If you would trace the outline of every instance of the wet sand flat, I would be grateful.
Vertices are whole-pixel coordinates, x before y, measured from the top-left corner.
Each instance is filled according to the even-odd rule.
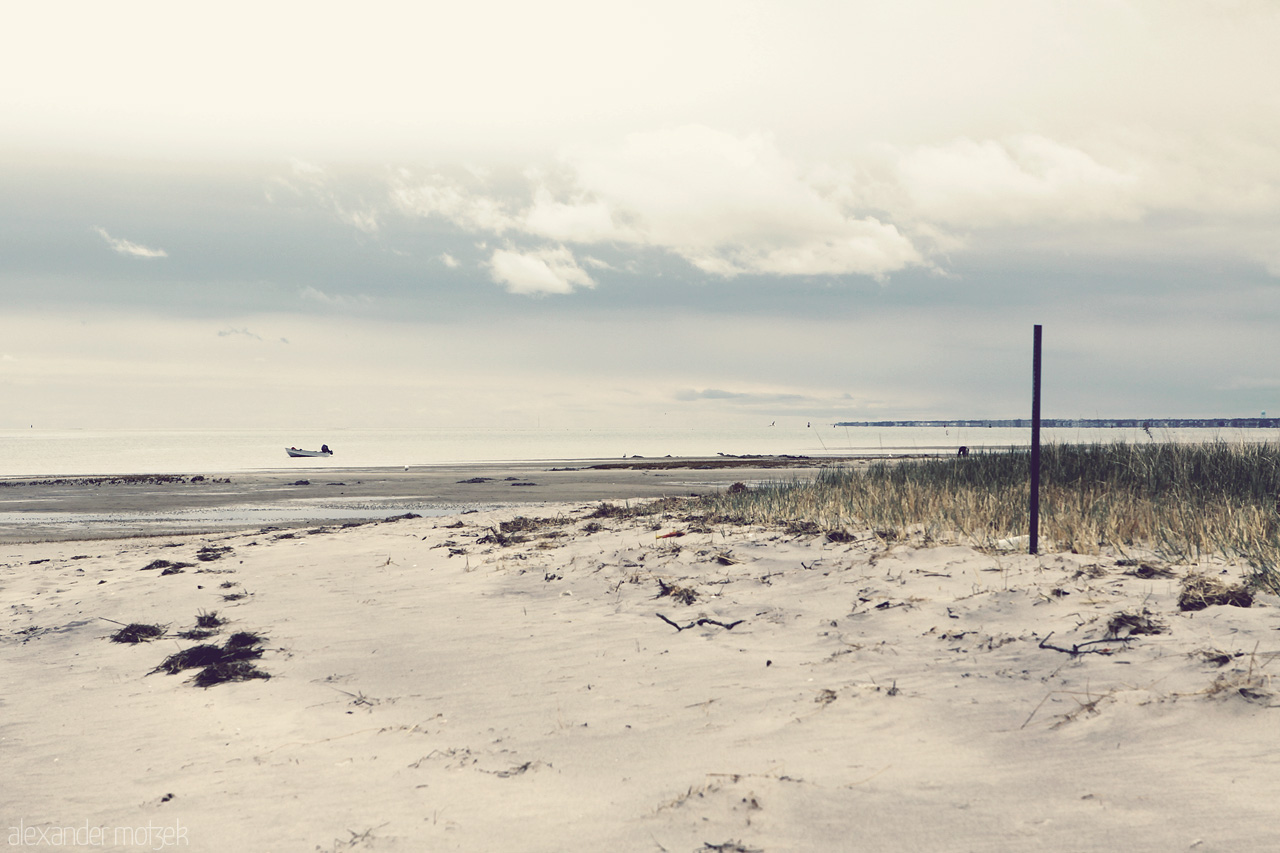
[[[703,459],[650,459],[464,464],[410,468],[370,468],[300,467],[260,472],[225,474],[198,472],[180,476],[13,478],[0,479],[0,542],[103,538],[168,533],[242,529],[267,524],[289,527],[343,520],[363,520],[411,512],[429,515],[522,504],[534,505],[570,501],[621,500],[701,494],[741,481],[749,483],[809,476],[828,460],[781,457],[715,457]]]

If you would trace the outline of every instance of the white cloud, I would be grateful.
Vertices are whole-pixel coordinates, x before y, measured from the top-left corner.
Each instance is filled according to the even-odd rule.
[[[980,227],[1020,223],[1045,224],[1070,222],[1131,221],[1141,217],[1144,207],[1138,198],[1139,176],[1101,163],[1081,149],[1035,135],[1022,135],[1003,140],[957,140],[946,145],[918,147],[901,156],[896,166],[898,187],[913,214],[927,221],[955,226]]]
[[[815,185],[779,150],[771,137],[759,134],[740,137],[701,126],[688,126],[672,130],[631,135],[620,148],[581,155],[573,161],[579,183],[590,195],[606,201],[619,217],[629,222],[639,242],[668,249],[704,271],[728,277],[746,273],[781,275],[882,275],[924,262],[919,253],[894,225],[849,213],[838,198]]]
[[[495,250],[488,264],[494,281],[504,285],[509,292],[517,294],[563,294],[572,292],[576,287],[594,287],[595,283],[586,272],[582,270],[568,249],[562,246],[554,248],[527,252],[504,249]]]
[[[143,258],[157,258],[168,257],[167,252],[162,249],[152,249],[130,241],[112,237],[104,228],[95,226],[93,230],[101,236],[113,250],[120,254]]]
[[[298,290],[298,295],[303,299],[331,306],[344,307],[368,304],[371,300],[369,296],[362,294],[353,296],[340,294],[330,294],[309,285]]]
[[[588,243],[611,242],[643,242],[643,237],[627,227],[618,225],[608,205],[599,199],[578,198],[568,202],[557,201],[546,187],[539,187],[535,193],[533,206],[523,215],[523,228],[530,233],[561,242]]]
[[[452,269],[460,267],[460,262],[447,251],[439,256],[442,263],[447,267]]]
[[[448,219],[464,229],[497,234],[520,233],[561,244],[653,246],[675,254],[702,270],[725,278],[749,273],[779,275],[883,275],[925,262],[908,238],[892,224],[848,213],[840,199],[809,182],[796,165],[781,154],[771,138],[760,134],[740,137],[697,125],[628,136],[620,146],[580,151],[564,160],[565,188],[560,198],[534,174],[531,203],[521,206],[438,175],[416,184],[401,183],[392,190],[393,201],[404,214]]]
[[[519,220],[509,212],[507,204],[490,196],[472,191],[442,176],[437,175],[413,185],[402,183],[393,187],[391,195],[394,205],[403,213],[424,217],[440,216],[467,230],[501,233],[519,226]]]

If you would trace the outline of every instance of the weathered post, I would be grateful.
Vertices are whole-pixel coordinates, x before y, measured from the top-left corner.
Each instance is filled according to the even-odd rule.
[[[1041,380],[1041,355],[1042,327],[1038,323],[1034,326],[1033,343],[1033,378],[1032,423],[1030,469],[1030,497],[1029,554],[1038,554],[1039,514],[1040,470]]]

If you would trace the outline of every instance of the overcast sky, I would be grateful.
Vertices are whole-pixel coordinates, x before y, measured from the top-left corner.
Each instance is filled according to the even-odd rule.
[[[1020,417],[1029,413],[1032,324],[1045,326],[1044,415],[1051,417],[1280,415],[1280,4],[1269,0],[963,0],[847,2],[360,2],[50,2],[7,9],[0,44],[0,427],[473,427],[710,426],[862,419]]]

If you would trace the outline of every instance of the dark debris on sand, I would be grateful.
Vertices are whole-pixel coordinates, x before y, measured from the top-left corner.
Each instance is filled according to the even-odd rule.
[[[1183,612],[1201,610],[1209,606],[1224,605],[1246,608],[1253,606],[1253,595],[1242,585],[1229,585],[1216,578],[1201,574],[1191,574],[1184,579],[1178,603],[1179,609]]]
[[[180,572],[184,569],[192,566],[195,564],[183,562],[173,562],[162,559],[158,559],[141,568],[142,571],[160,569],[162,574],[172,574]]]
[[[205,688],[221,683],[254,679],[270,679],[270,674],[260,669],[252,663],[263,656],[261,645],[268,638],[252,632],[237,632],[229,637],[222,646],[211,644],[203,644],[189,647],[171,655],[152,671],[174,674],[190,669],[201,669],[193,679],[194,685]]]
[[[154,640],[163,636],[168,626],[150,624],[132,623],[122,628],[110,637],[112,642],[134,644]]]

